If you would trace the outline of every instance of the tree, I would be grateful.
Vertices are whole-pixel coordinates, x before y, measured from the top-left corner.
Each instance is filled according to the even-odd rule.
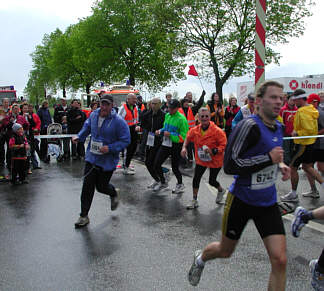
[[[255,29],[255,24],[256,12],[255,1],[247,0],[182,0],[183,8],[179,14],[182,24],[181,28],[183,41],[188,46],[189,54],[193,60],[198,61],[203,72],[204,76],[213,76],[217,93],[222,99],[222,87],[228,79],[234,76],[240,76],[253,71],[254,67]],[[275,45],[280,44],[287,43],[289,38],[300,36],[304,30],[304,20],[311,15],[309,9],[313,4],[312,0],[273,0],[267,2],[267,34],[266,63],[279,63],[280,55],[275,49]]]
[[[179,58],[185,56],[185,47],[178,41],[176,28],[179,23],[176,22],[173,6],[165,1],[159,0],[102,0],[94,9],[93,19],[97,21],[97,46],[101,48],[109,48],[113,50],[113,75],[118,80],[129,79],[131,85],[135,85],[135,82],[146,85],[149,89],[156,89],[164,87],[172,80],[177,80],[184,77],[183,71],[184,67],[181,63]]]
[[[35,51],[31,55],[33,63],[33,68],[29,75],[29,79],[25,91],[31,99],[35,96],[37,103],[40,97],[41,99],[41,94],[45,99],[47,95],[47,90],[51,88],[54,89],[56,88],[55,80],[53,72],[50,67],[49,63],[51,58],[51,48],[55,40],[61,36],[62,32],[58,29],[49,35],[47,34],[44,35],[41,45],[37,45]]]

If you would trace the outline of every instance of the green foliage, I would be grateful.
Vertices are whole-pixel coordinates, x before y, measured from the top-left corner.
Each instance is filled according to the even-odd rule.
[[[182,22],[181,28],[183,41],[187,44],[191,58],[200,64],[200,71],[203,71],[206,79],[214,79],[217,92],[222,97],[222,87],[229,78],[235,76],[241,76],[247,73],[253,72],[254,68],[256,1],[246,0],[182,0],[183,9],[179,15]],[[273,0],[267,2],[267,36],[266,63],[279,63],[280,55],[276,51],[274,46],[280,43],[287,43],[289,38],[300,36],[304,30],[304,20],[311,15],[309,9],[313,4],[311,0]]]
[[[123,79],[128,78],[131,84],[135,86],[135,81],[139,84],[144,84],[151,89],[160,89],[169,83],[183,77],[183,66],[178,58],[185,56],[185,49],[183,45],[178,42],[176,27],[180,24],[173,20],[174,10],[174,6],[167,5],[165,1],[157,0],[153,1],[149,0],[135,0],[131,1],[121,0],[105,0],[99,3],[94,11],[93,17],[97,19],[97,46],[103,48],[109,48],[113,50],[113,75],[115,79]]]

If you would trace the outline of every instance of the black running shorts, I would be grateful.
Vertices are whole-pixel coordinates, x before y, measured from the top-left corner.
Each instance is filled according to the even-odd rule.
[[[222,225],[222,233],[228,238],[234,240],[239,240],[244,229],[248,221],[252,219],[262,239],[270,235],[285,235],[285,231],[282,219],[277,203],[271,206],[267,207],[253,206],[245,203],[232,194],[228,193],[224,210]]]
[[[309,145],[306,145],[294,144],[294,150],[293,148],[292,158],[290,166],[297,168],[303,163],[308,164],[313,163],[313,144]]]

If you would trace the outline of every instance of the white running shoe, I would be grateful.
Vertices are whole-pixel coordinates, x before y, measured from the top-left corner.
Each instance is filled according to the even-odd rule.
[[[156,192],[160,190],[164,189],[168,187],[168,183],[167,182],[163,183],[159,182],[153,189],[154,192]]]
[[[195,209],[199,207],[198,200],[195,200],[193,199],[190,204],[187,205],[186,209],[189,210]]]
[[[281,201],[284,202],[299,202],[298,195],[294,195],[290,190],[290,192],[283,196],[281,196]]]
[[[174,188],[172,191],[173,194],[178,194],[184,192],[185,187],[183,183],[181,184],[176,184],[175,190]]]
[[[225,193],[226,193],[226,189],[223,188],[223,191],[218,191],[218,192],[215,202],[217,204],[221,204]]]
[[[133,171],[129,168],[124,168],[123,174],[126,175],[134,175],[135,173],[135,171]]]
[[[188,276],[189,283],[193,286],[197,286],[200,280],[204,267],[199,266],[197,263],[197,258],[201,255],[202,251],[201,250],[197,250],[194,254],[194,259],[191,267],[189,271]]]
[[[308,192],[302,193],[302,196],[305,197],[313,198],[315,199],[320,198],[319,192],[316,188],[316,190],[312,190]]]
[[[152,189],[157,185],[159,184],[159,182],[154,180],[153,181],[149,186],[148,184],[147,188]]]

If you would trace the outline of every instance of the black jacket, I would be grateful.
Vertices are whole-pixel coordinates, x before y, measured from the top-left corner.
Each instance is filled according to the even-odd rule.
[[[79,132],[81,130],[86,119],[86,115],[84,112],[77,108],[72,107],[68,110],[67,114],[68,130],[68,131],[70,134],[74,134]],[[79,116],[81,116],[81,118],[76,118]]]
[[[149,132],[151,132],[155,133],[155,131],[160,129],[163,128],[163,125],[165,117],[165,113],[160,109],[154,115],[152,110],[149,110],[143,114],[142,119],[141,127],[145,129]],[[162,141],[161,137],[157,136],[155,136],[155,140],[154,145],[160,145]]]
[[[65,110],[61,104],[60,104],[57,106],[56,107],[54,111],[54,115],[53,118],[55,123],[59,123],[62,124],[62,117],[67,115],[67,113],[69,109],[67,106]]]

